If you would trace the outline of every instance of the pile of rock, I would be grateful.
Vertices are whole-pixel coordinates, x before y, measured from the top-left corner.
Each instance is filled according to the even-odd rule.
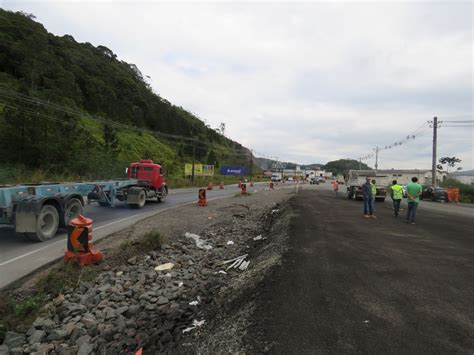
[[[101,273],[94,283],[81,283],[76,289],[69,289],[44,307],[42,314],[25,334],[8,332],[0,350],[0,354],[49,354],[133,353],[141,347],[148,353],[165,352],[171,350],[187,332],[199,331],[199,327],[205,317],[201,306],[211,300],[232,275],[243,273],[238,269],[232,269],[225,272],[223,261],[239,255],[248,248],[247,243],[252,242],[256,234],[243,234],[242,230],[255,231],[259,226],[244,226],[235,220],[230,223],[217,225],[200,237],[213,248],[198,248],[195,239],[183,236],[175,239],[171,244],[162,246],[160,251],[152,251],[145,255],[135,256],[129,259],[126,264]],[[244,218],[251,215],[251,211],[243,211]]]

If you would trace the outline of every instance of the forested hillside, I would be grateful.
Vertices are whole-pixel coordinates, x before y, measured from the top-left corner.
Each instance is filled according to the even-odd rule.
[[[167,165],[169,175],[182,176],[184,162],[190,162],[194,144],[197,160],[202,163],[216,164],[248,162],[248,151],[239,144],[226,138],[221,131],[210,128],[195,116],[154,93],[137,66],[120,60],[112,50],[103,46],[95,47],[89,43],[78,43],[69,35],[59,37],[50,33],[29,14],[8,12],[0,9],[0,151],[0,167],[3,172],[3,179],[20,171],[32,173],[39,170],[51,175],[86,177],[109,177],[121,175],[129,161],[144,158],[149,158]]]

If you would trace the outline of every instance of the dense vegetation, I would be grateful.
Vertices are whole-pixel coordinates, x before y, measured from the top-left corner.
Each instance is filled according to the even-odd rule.
[[[333,175],[342,174],[345,176],[347,175],[349,170],[372,170],[369,166],[363,163],[359,163],[359,161],[351,159],[340,159],[335,161],[331,161],[324,165],[323,168],[325,170],[333,173]]]
[[[183,164],[191,161],[194,144],[197,161],[206,164],[249,164],[248,151],[239,144],[226,138],[223,131],[212,129],[192,114],[154,93],[141,72],[135,65],[119,60],[113,51],[103,46],[95,47],[89,43],[78,43],[69,35],[59,37],[50,33],[29,14],[0,10],[0,150],[0,183],[18,180],[21,176],[44,178],[102,178],[123,175],[124,168],[129,162],[142,158],[149,158],[166,164],[170,176],[183,176]]]

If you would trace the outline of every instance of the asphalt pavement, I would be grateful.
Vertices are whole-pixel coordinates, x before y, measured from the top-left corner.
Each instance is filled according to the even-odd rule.
[[[347,200],[344,195],[337,199],[327,187],[319,187],[294,196],[289,202],[294,217],[289,228],[289,250],[283,257],[282,263],[266,276],[256,291],[252,334],[261,334],[254,347],[257,352],[283,354],[369,353],[378,354],[474,354],[474,261],[473,208],[464,206],[452,206],[439,203],[422,202],[418,211],[416,225],[405,224],[402,218],[393,218],[389,201],[377,205],[377,219],[363,218],[362,202]]]
[[[63,256],[66,249],[66,232],[60,230],[55,237],[46,242],[36,243],[14,233],[12,229],[2,228],[0,232],[0,289],[37,269]],[[188,204],[196,203],[198,199],[198,188],[172,189],[163,203],[150,201],[141,209],[130,209],[126,203],[120,203],[113,207],[101,207],[96,204],[84,205],[83,214],[94,221],[93,228],[93,239],[98,240],[118,231],[122,230],[145,218],[155,215],[168,209]],[[207,200],[232,196],[239,191],[238,186],[236,184],[226,186],[224,190],[217,188],[207,192]],[[268,187],[268,183],[256,183],[248,191],[264,189]]]

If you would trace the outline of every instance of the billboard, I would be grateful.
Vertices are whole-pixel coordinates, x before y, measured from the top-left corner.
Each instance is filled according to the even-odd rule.
[[[197,176],[210,176],[214,175],[214,166],[212,165],[207,165],[197,164],[198,163],[194,164],[194,175]],[[185,176],[191,176],[192,174],[192,164],[185,164]]]
[[[222,166],[220,169],[220,174],[223,175],[246,175],[246,167],[240,166]]]

